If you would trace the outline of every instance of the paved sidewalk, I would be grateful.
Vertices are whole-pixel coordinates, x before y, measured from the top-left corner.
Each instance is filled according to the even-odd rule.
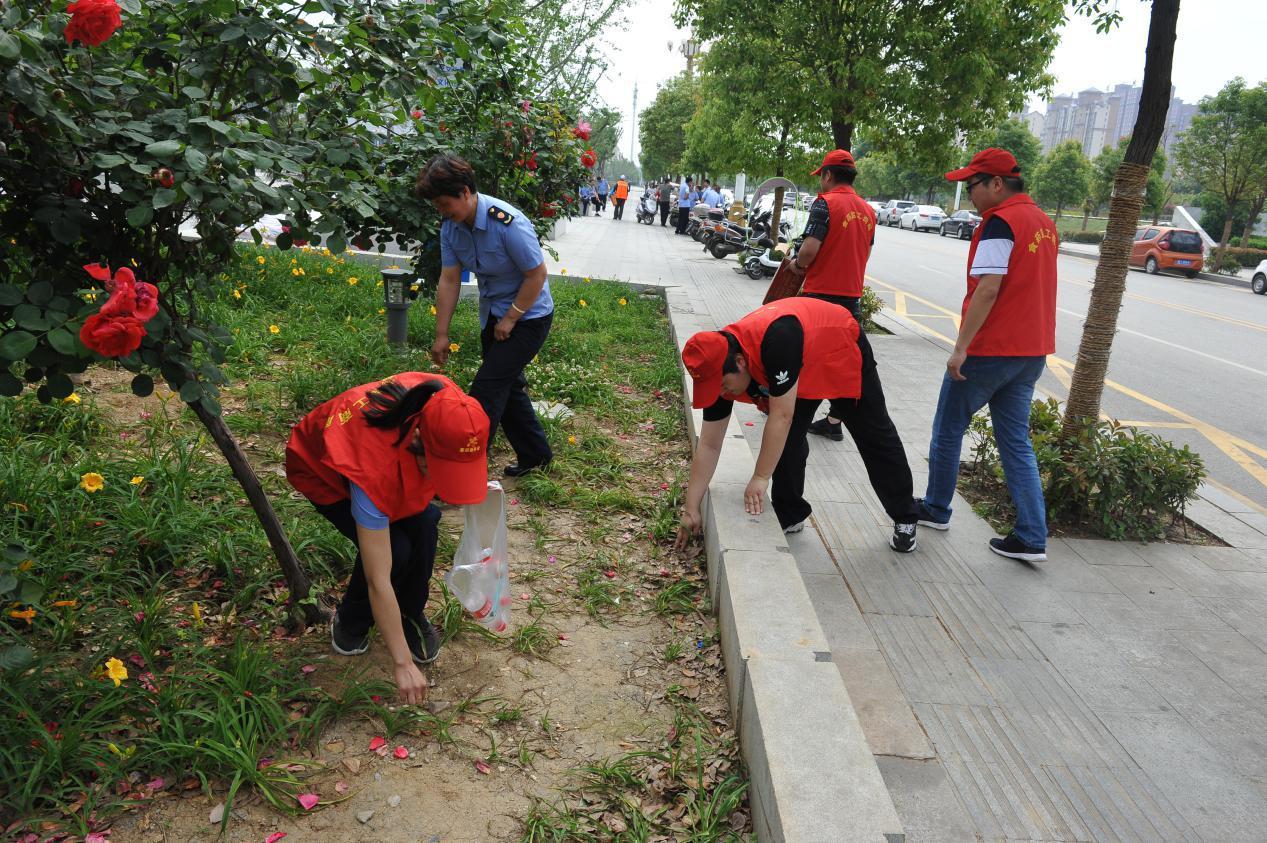
[[[949,533],[920,530],[918,552],[899,556],[886,547],[891,527],[868,485],[853,443],[813,439],[806,482],[816,528],[788,539],[838,669],[910,840],[1267,840],[1267,548],[1210,548],[1053,539],[1046,564],[1036,569],[995,556],[985,546],[993,531],[959,499]],[[686,237],[609,217],[572,220],[550,271],[680,287],[689,296],[693,320],[719,327],[758,306],[766,286],[734,271],[735,262],[714,260]],[[892,415],[906,443],[919,494],[923,489],[930,426],[946,352],[900,319],[881,318],[894,335],[872,338]],[[746,404],[735,407],[754,455],[759,443],[764,417]]]

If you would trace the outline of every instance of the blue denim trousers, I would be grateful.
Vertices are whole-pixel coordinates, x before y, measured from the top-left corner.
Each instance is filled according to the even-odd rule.
[[[929,478],[924,503],[937,520],[949,521],[952,511],[950,506],[956,486],[963,437],[974,414],[983,407],[989,406],[994,433],[1009,491],[1018,513],[1014,529],[1019,539],[1029,547],[1045,549],[1047,538],[1044,495],[1028,428],[1034,385],[1045,367],[1045,357],[969,356],[960,370],[967,380],[956,381],[944,376],[934,421],[929,454]]]

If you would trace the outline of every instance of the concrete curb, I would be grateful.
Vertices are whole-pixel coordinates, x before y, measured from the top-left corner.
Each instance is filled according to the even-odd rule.
[[[764,843],[787,841],[905,841],[903,828],[832,655],[807,590],[786,541],[770,513],[763,518],[743,515],[743,489],[751,476],[754,460],[738,422],[733,415],[716,472],[704,504],[705,537],[710,593],[717,615],[731,708],[750,778],[749,797],[757,838]],[[693,332],[717,327],[699,323],[685,291],[677,286],[664,288],[674,339],[680,349]],[[698,439],[703,413],[688,409],[688,425],[693,446]],[[690,379],[683,370],[683,393],[690,402]]]
[[[1202,483],[1197,492],[1197,499],[1185,508],[1185,516],[1199,527],[1233,547],[1245,549],[1267,548],[1267,517],[1218,488],[1208,483]],[[901,331],[909,332],[949,352],[953,349],[942,339],[932,334],[917,323],[904,317],[881,310],[874,318],[895,334]],[[1045,395],[1049,394],[1040,387],[1036,391]]]
[[[1197,278],[1229,286],[1250,289],[1250,279],[1246,279],[1239,276],[1235,277],[1210,273],[1202,271],[1197,274]],[[1061,254],[1076,257],[1092,261],[1098,261],[1098,255],[1067,248],[1063,245],[1057,250]]]

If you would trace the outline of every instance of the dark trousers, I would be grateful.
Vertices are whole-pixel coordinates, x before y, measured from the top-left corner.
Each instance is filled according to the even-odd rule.
[[[581,202],[582,216],[588,216],[589,207],[591,202],[590,198],[584,198]]]
[[[862,357],[862,380],[861,397],[857,399],[842,398],[831,400],[829,414],[842,421],[853,440],[865,465],[870,483],[889,517],[898,523],[915,523],[918,519],[913,494],[913,480],[905,450],[895,426],[889,416],[874,354],[866,333],[860,330],[857,343]],[[857,298],[806,294],[810,297],[836,303],[849,310],[860,323],[861,315]]]
[[[607,194],[597,194],[595,200],[598,213],[602,213],[606,209]]]
[[[391,581],[402,618],[422,623],[437,547],[440,510],[432,503],[420,513],[390,523],[389,528],[392,554]],[[352,635],[362,635],[374,625],[367,583],[358,543],[357,526],[351,511],[351,500],[345,500],[331,505],[315,505],[318,511],[358,547],[352,574],[338,610],[341,625]]]
[[[675,233],[685,233],[688,224],[690,208],[679,206],[678,213],[677,225],[675,229]]]
[[[527,383],[524,370],[541,349],[549,332],[553,317],[551,313],[543,317],[519,320],[506,341],[495,341],[493,331],[498,319],[491,314],[481,333],[482,361],[468,392],[479,401],[490,420],[490,444],[500,424],[520,466],[536,466],[552,459],[552,450],[526,391]]]
[[[809,518],[813,508],[804,498],[805,472],[809,449],[807,438],[809,427],[813,420],[822,399],[802,399],[798,397],[783,450],[771,478],[770,501],[782,529]]]
[[[659,202],[660,220],[661,227],[665,227],[670,211],[670,202]]]
[[[623,212],[627,199],[628,198],[616,198],[613,200],[614,210],[613,219],[623,219]]]

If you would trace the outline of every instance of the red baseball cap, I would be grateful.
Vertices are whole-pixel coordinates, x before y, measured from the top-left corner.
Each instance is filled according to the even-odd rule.
[[[812,175],[818,175],[824,167],[831,166],[841,166],[856,167],[855,160],[849,151],[841,149],[836,149],[826,154],[820,166],[809,174]]]
[[[700,409],[708,407],[717,401],[721,394],[722,378],[722,369],[729,347],[726,339],[719,331],[704,331],[694,334],[687,342],[682,353],[682,360],[693,381],[692,402],[693,408]]]
[[[950,181],[964,181],[977,174],[1007,177],[1020,176],[1020,168],[1013,154],[1004,149],[991,147],[983,150],[975,154],[967,166],[946,173],[945,178]]]
[[[446,387],[434,394],[424,406],[418,430],[425,452],[428,479],[432,481],[438,497],[448,503],[458,505],[475,504],[484,501],[487,488],[487,449],[489,434],[489,419],[478,401],[457,387]]]

